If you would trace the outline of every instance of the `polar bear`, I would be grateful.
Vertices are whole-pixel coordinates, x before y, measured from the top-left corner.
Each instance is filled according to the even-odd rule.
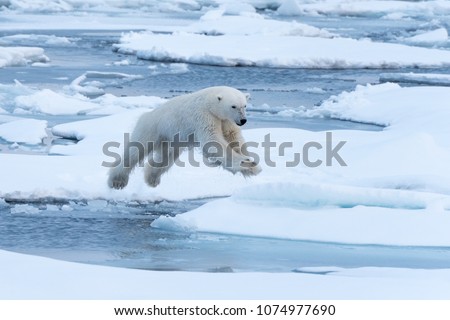
[[[247,122],[245,109],[248,97],[238,90],[227,86],[216,86],[207,88],[188,94],[179,96],[171,99],[158,108],[140,116],[131,135],[131,143],[143,145],[139,148],[132,148],[128,153],[124,152],[121,162],[117,166],[110,169],[108,183],[109,187],[122,190],[127,184],[130,173],[137,164],[142,162],[145,157],[149,156],[145,164],[145,180],[149,186],[156,187],[160,182],[161,175],[169,170],[172,165],[176,162],[182,151],[187,148],[200,147],[205,158],[211,157],[210,153],[205,151],[208,144],[214,143],[223,152],[214,155],[213,162],[234,174],[240,172],[244,177],[257,175],[261,170],[258,164],[251,160],[247,151],[242,147],[245,142],[239,128]],[[185,142],[185,148],[173,148],[172,144],[175,140]],[[150,164],[151,160],[159,165]]]

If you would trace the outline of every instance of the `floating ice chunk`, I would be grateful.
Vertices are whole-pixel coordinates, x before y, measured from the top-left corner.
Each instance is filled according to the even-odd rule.
[[[99,114],[113,114],[124,111],[128,109],[135,109],[142,108],[150,110],[158,106],[167,100],[156,96],[136,96],[118,97],[111,94],[106,94],[91,101],[99,104],[99,108],[95,110],[88,113],[92,115]]]
[[[107,200],[95,199],[94,200],[90,200],[87,202],[88,208],[91,211],[103,211],[107,208],[108,204]]]
[[[192,24],[184,29],[186,31],[196,33],[204,33],[210,35],[222,34],[229,35],[248,35],[252,36],[257,35],[284,35],[295,36],[318,37],[331,38],[333,34],[323,29],[318,28],[305,24],[293,21],[294,22],[279,21],[270,19],[266,19],[262,16],[256,14],[251,16],[221,16],[214,19],[204,19]]]
[[[68,212],[69,211],[73,211],[74,209],[69,205],[65,204],[61,206],[61,210],[64,211]]]
[[[40,210],[38,208],[28,204],[17,204],[10,208],[12,214],[22,213],[31,214],[39,213]]]
[[[16,142],[12,143],[10,146],[9,144],[9,149],[10,149],[14,150],[19,148],[21,146]]]
[[[22,66],[31,63],[36,62],[40,62],[45,63],[51,60],[44,54],[44,50],[42,48],[30,47],[0,47],[0,68],[5,67],[18,66]]]
[[[327,92],[323,89],[318,87],[313,87],[305,89],[305,92],[309,93],[320,94],[326,93]]]
[[[24,45],[28,46],[32,45],[43,46],[72,46],[73,44],[70,38],[65,37],[61,37],[52,35],[28,34],[18,34],[14,35],[0,37],[0,45]],[[77,40],[79,39],[72,39]]]
[[[0,137],[7,141],[31,144],[38,144],[42,143],[43,138],[47,137],[47,133],[46,131],[47,125],[47,121],[43,120],[27,119],[23,119],[0,124]]]
[[[2,198],[0,198],[0,208],[4,208],[9,207],[8,203]]]
[[[131,80],[142,79],[142,75],[136,75],[123,73],[115,72],[107,72],[89,71],[84,74],[85,77],[88,78],[109,79],[124,79]]]
[[[381,17],[394,14],[401,14],[397,17],[409,16],[412,17],[433,17],[441,15],[445,16],[449,14],[450,10],[450,4],[446,1],[391,1],[369,0],[362,1],[358,0],[343,1],[329,0],[313,1],[306,3],[302,1],[300,14],[321,15],[332,15],[367,17]]]
[[[151,74],[153,75],[166,74],[181,74],[189,72],[189,68],[187,64],[185,63],[172,63],[168,64],[164,64],[154,65],[149,66],[149,69],[152,70]]]
[[[47,204],[46,206],[46,210],[49,211],[54,211],[52,212],[60,211],[60,209],[57,205],[51,204]]]
[[[152,222],[151,226],[155,228],[179,232],[195,232],[197,229],[196,225],[193,221],[191,222],[188,220],[179,218],[177,219],[172,218],[174,217],[166,216],[161,216],[156,219],[156,220]]]
[[[408,17],[408,15],[402,12],[394,12],[392,13],[388,13],[383,16],[382,15],[382,19],[389,20],[407,20],[412,19]]]
[[[39,62],[35,62],[30,65],[33,67],[37,67],[46,68],[51,67],[51,64]]]
[[[297,0],[286,0],[282,2],[282,3],[278,8],[276,12],[280,15],[289,16],[297,15],[301,15],[303,12]]]
[[[210,21],[216,20],[223,16],[223,15],[225,12],[226,11],[222,8],[220,9],[216,9],[208,11],[202,16],[200,17],[200,21],[205,21],[212,22]]]
[[[380,82],[388,82],[411,83],[424,84],[431,85],[446,86],[450,86],[450,74],[441,74],[425,73],[421,74],[417,73],[411,73],[384,73],[380,74]]]
[[[287,110],[282,110],[277,112],[276,114],[279,116],[287,118],[289,118],[304,117],[305,115],[303,110],[285,109]]]
[[[104,90],[103,89],[96,86],[91,85],[87,84],[83,86],[80,84],[86,80],[86,75],[83,75],[73,80],[70,85],[69,88],[74,91],[89,97],[93,97],[102,95],[104,94]]]
[[[411,43],[422,44],[432,43],[430,44],[439,43],[447,42],[448,40],[448,33],[446,28],[441,28],[434,30],[419,34],[408,38],[404,38],[403,41]]]
[[[70,96],[58,93],[55,92],[49,89],[43,89],[32,94],[19,96],[14,99],[17,107],[34,112],[56,115],[78,114],[79,113],[98,108],[99,106],[91,102],[85,97],[80,95],[76,96]]]
[[[450,89],[442,87],[425,87],[403,88],[394,83],[385,83],[378,85],[357,86],[354,92],[343,92],[337,96],[333,96],[323,102],[321,106],[306,111],[305,114],[311,116],[322,116],[383,125],[392,125],[402,123],[407,132],[414,133],[415,128],[420,128],[429,132],[434,132],[437,130],[446,130],[443,124],[443,119],[450,118],[450,109],[445,105],[445,101],[450,101]],[[418,125],[433,113],[441,115],[433,118],[434,126],[427,122],[425,122],[422,127]],[[431,105],[428,97],[433,97],[433,102]],[[443,139],[441,132],[435,136]]]
[[[120,43],[113,46],[116,51],[127,54],[136,54],[138,58],[155,61],[170,62],[183,62],[210,65],[233,66],[250,66],[308,68],[393,68],[413,66],[422,67],[450,66],[450,52],[445,50],[430,49],[389,43],[380,43],[341,38],[326,39],[317,37],[289,36],[261,35],[261,34],[249,36],[239,35],[208,36],[204,35],[183,33],[175,34],[153,34],[146,33],[129,33],[122,36]],[[263,50],[255,50],[262,43],[271,43]],[[245,46],[236,46],[236,43],[245,43]]]
[[[130,65],[130,61],[128,59],[124,59],[122,60],[113,62],[113,65],[120,66],[126,66]]]
[[[99,87],[107,85],[103,83],[98,81],[90,81],[89,83],[81,84],[88,79],[106,79],[110,80],[114,84],[118,84],[118,78],[122,82],[131,81],[139,79],[143,79],[141,75],[134,75],[122,73],[114,72],[103,72],[89,71],[80,76],[73,80],[69,87],[71,89],[74,91],[89,97],[99,96],[104,94],[104,90]]]
[[[142,108],[153,108],[165,101],[165,99],[153,96],[117,97],[110,94],[106,94],[95,99],[90,99],[78,93],[71,94],[55,92],[49,89],[38,90],[29,88],[20,84],[12,85],[0,85],[0,91],[3,105],[7,107],[6,112],[12,112],[16,114],[26,114],[41,113],[55,115],[71,115],[83,113],[96,114],[103,115],[121,112],[127,109]],[[112,73],[102,74],[93,73],[93,77],[103,77],[99,79],[111,79],[111,81],[130,81],[134,79],[141,79],[140,75],[128,75],[120,73]],[[185,71],[186,66],[176,64],[167,69],[172,73],[180,73]],[[19,119],[17,117],[13,117],[0,115],[0,123]],[[105,85],[103,82],[99,83],[93,79],[89,82],[92,87]],[[78,86],[75,81],[74,86]]]
[[[169,66],[169,67],[173,74],[180,74],[189,72],[189,68],[187,64],[183,63],[171,63]]]

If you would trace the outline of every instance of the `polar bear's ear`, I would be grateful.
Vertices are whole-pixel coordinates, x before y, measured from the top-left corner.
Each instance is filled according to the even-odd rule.
[[[245,93],[245,96],[247,101],[251,100],[251,97],[249,93]]]
[[[217,97],[219,101],[221,101],[223,97],[222,95],[218,95]]]

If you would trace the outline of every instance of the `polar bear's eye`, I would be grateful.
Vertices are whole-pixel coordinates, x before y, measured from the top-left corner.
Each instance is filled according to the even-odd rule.
[[[237,107],[233,105],[232,108],[235,109]]]

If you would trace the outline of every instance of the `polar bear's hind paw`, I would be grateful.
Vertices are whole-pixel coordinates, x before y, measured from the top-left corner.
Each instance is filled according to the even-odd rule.
[[[146,177],[146,183],[151,187],[156,187],[160,184],[161,178],[161,176],[159,175],[149,175],[147,176]]]
[[[110,176],[109,181],[108,179],[108,184],[110,188],[118,189],[118,190],[122,189],[126,187],[128,183],[128,175],[118,175],[114,176]]]

